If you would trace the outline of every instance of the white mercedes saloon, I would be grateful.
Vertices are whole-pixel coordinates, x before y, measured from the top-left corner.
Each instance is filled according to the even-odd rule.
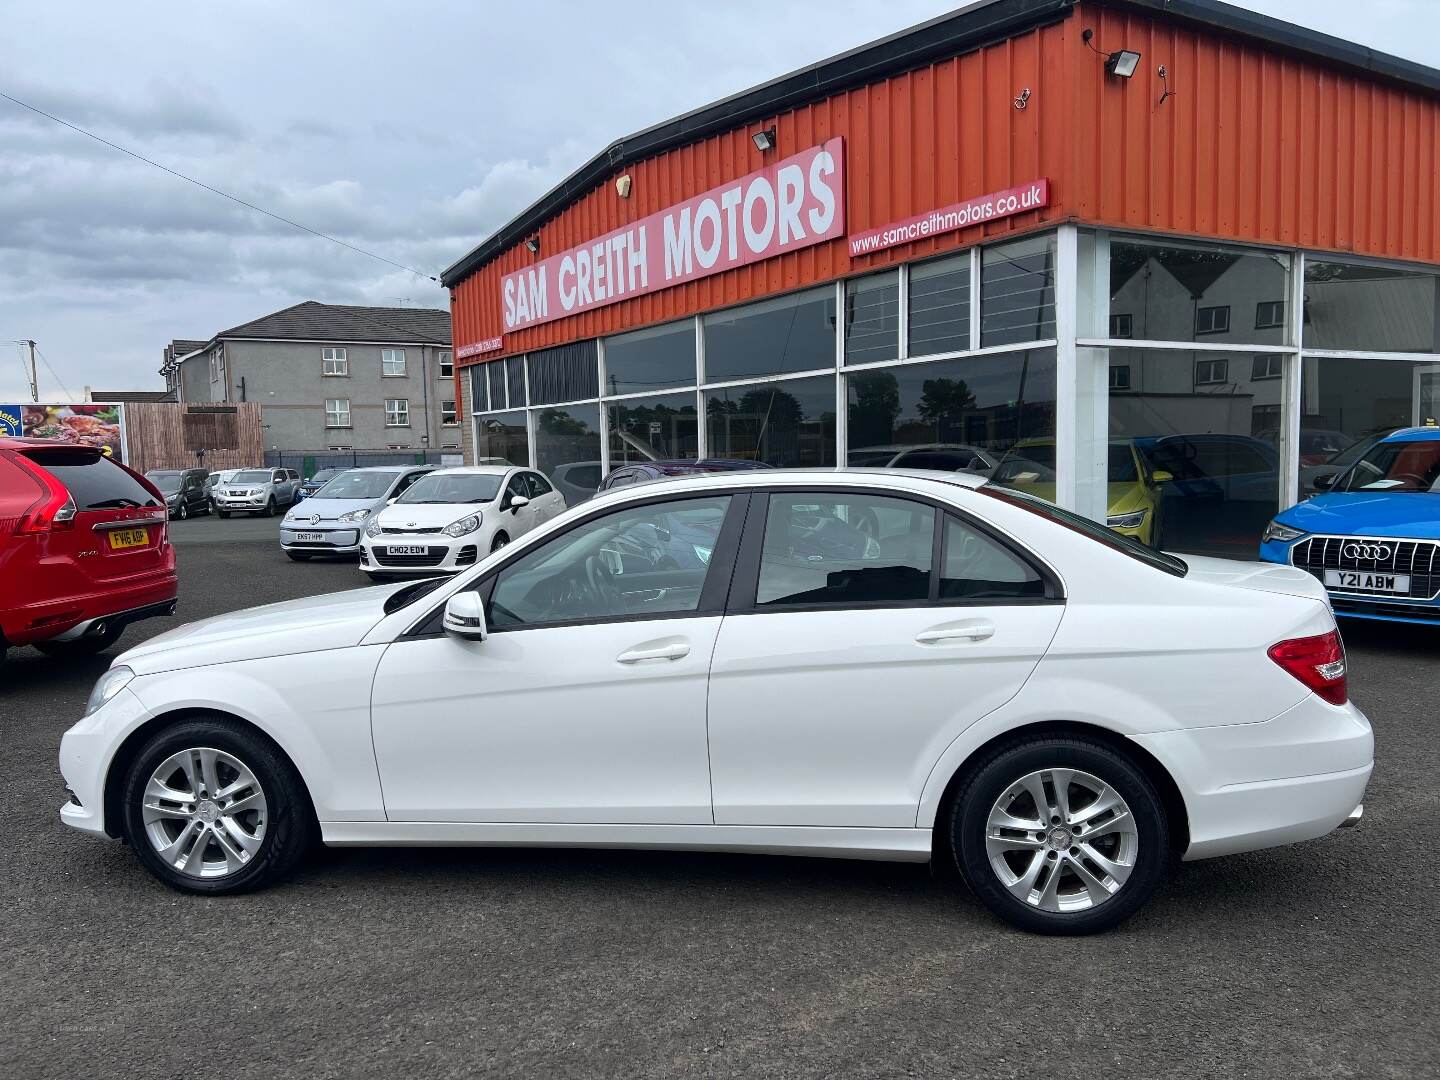
[[[330,845],[500,845],[694,849],[920,861],[954,868],[994,914],[1029,931],[1082,934],[1114,926],[1153,895],[1174,854],[1193,860],[1318,838],[1358,819],[1374,753],[1370,723],[1347,699],[1344,651],[1320,583],[1293,567],[1163,555],[1048,503],[962,474],[853,470],[713,474],[612,491],[571,509],[455,575],[287,602],[195,622],[131,648],[98,680],[83,719],[63,736],[59,760],[71,795],[60,816],[77,829],[127,840],[148,869],[172,888],[211,895],[268,884],[293,867],[317,837]]]

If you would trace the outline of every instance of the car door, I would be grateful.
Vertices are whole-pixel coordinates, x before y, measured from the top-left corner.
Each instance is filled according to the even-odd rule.
[[[532,503],[538,507],[536,525],[550,520],[566,510],[566,500],[541,474],[532,471],[524,474],[529,487]]]
[[[710,656],[719,629],[744,507],[744,496],[706,494],[630,503],[587,516],[538,546],[508,559],[474,586],[486,598],[488,637],[479,642],[441,633],[438,606],[409,633],[387,647],[376,672],[372,698],[372,733],[389,820],[431,821],[711,824],[712,816],[706,737],[706,688]]]
[[[499,511],[500,530],[506,532],[512,540],[531,530],[537,522],[538,508],[531,500],[530,488],[523,471],[518,470],[511,473],[507,479]],[[525,505],[517,506],[512,502],[517,497],[526,500]]]
[[[1033,559],[982,525],[930,501],[865,490],[787,490],[754,497],[728,613],[717,639],[708,702],[715,817],[717,824],[913,827],[924,782],[947,745],[970,725],[1014,696],[1047,649],[1064,611],[1058,582]]]

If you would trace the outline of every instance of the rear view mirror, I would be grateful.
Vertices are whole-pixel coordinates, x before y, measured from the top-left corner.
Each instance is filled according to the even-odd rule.
[[[1174,477],[1172,473],[1166,470],[1155,470],[1152,475],[1153,481],[1157,484],[1174,481]]]
[[[487,636],[487,629],[483,602],[477,591],[467,590],[452,595],[446,602],[442,623],[444,631],[455,636],[472,640],[481,641]]]

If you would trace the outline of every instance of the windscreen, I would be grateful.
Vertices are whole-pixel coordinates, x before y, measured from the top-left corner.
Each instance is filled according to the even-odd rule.
[[[1344,491],[1386,491],[1419,493],[1440,491],[1440,438],[1377,443],[1343,475],[1333,490]]]
[[[163,492],[174,492],[180,489],[183,473],[179,471],[171,471],[158,470],[147,472],[144,476]]]
[[[353,470],[341,474],[330,481],[310,498],[315,499],[331,499],[354,500],[376,499],[382,497],[394,482],[397,477],[392,473],[381,473]]]
[[[1108,483],[1130,483],[1138,480],[1138,474],[1134,451],[1129,443],[1111,443],[1109,448],[1108,469]]]
[[[430,474],[418,480],[395,501],[399,503],[412,504],[461,504],[492,502],[500,492],[503,474]]]
[[[70,493],[79,511],[160,506],[153,494],[132,474],[104,456],[94,457],[73,453],[40,450],[27,453],[27,458],[56,477]]]
[[[237,473],[229,482],[240,484],[269,483],[272,478],[272,473],[265,470],[247,470]]]

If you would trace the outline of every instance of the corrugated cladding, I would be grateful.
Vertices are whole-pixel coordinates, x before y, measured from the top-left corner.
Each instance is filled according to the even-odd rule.
[[[622,200],[607,181],[539,228],[542,257],[563,251],[752,171],[762,163],[750,136],[774,124],[779,134],[773,161],[840,135],[846,139],[846,229],[851,233],[1042,177],[1052,181],[1049,207],[852,259],[842,239],[506,335],[503,353],[469,359],[472,363],[661,322],[1069,220],[1130,229],[1213,237],[1440,263],[1440,102],[1434,95],[1142,11],[1088,2],[1063,20],[630,165],[632,196]],[[536,258],[519,244],[452,289],[456,346],[501,334],[500,283],[505,274],[533,264]],[[1081,40],[1088,26],[1098,48],[1141,51],[1141,68],[1131,80],[1106,76],[1103,58]],[[1160,104],[1159,63],[1166,66],[1173,95]],[[1013,101],[1027,87],[1031,94],[1024,110]]]

